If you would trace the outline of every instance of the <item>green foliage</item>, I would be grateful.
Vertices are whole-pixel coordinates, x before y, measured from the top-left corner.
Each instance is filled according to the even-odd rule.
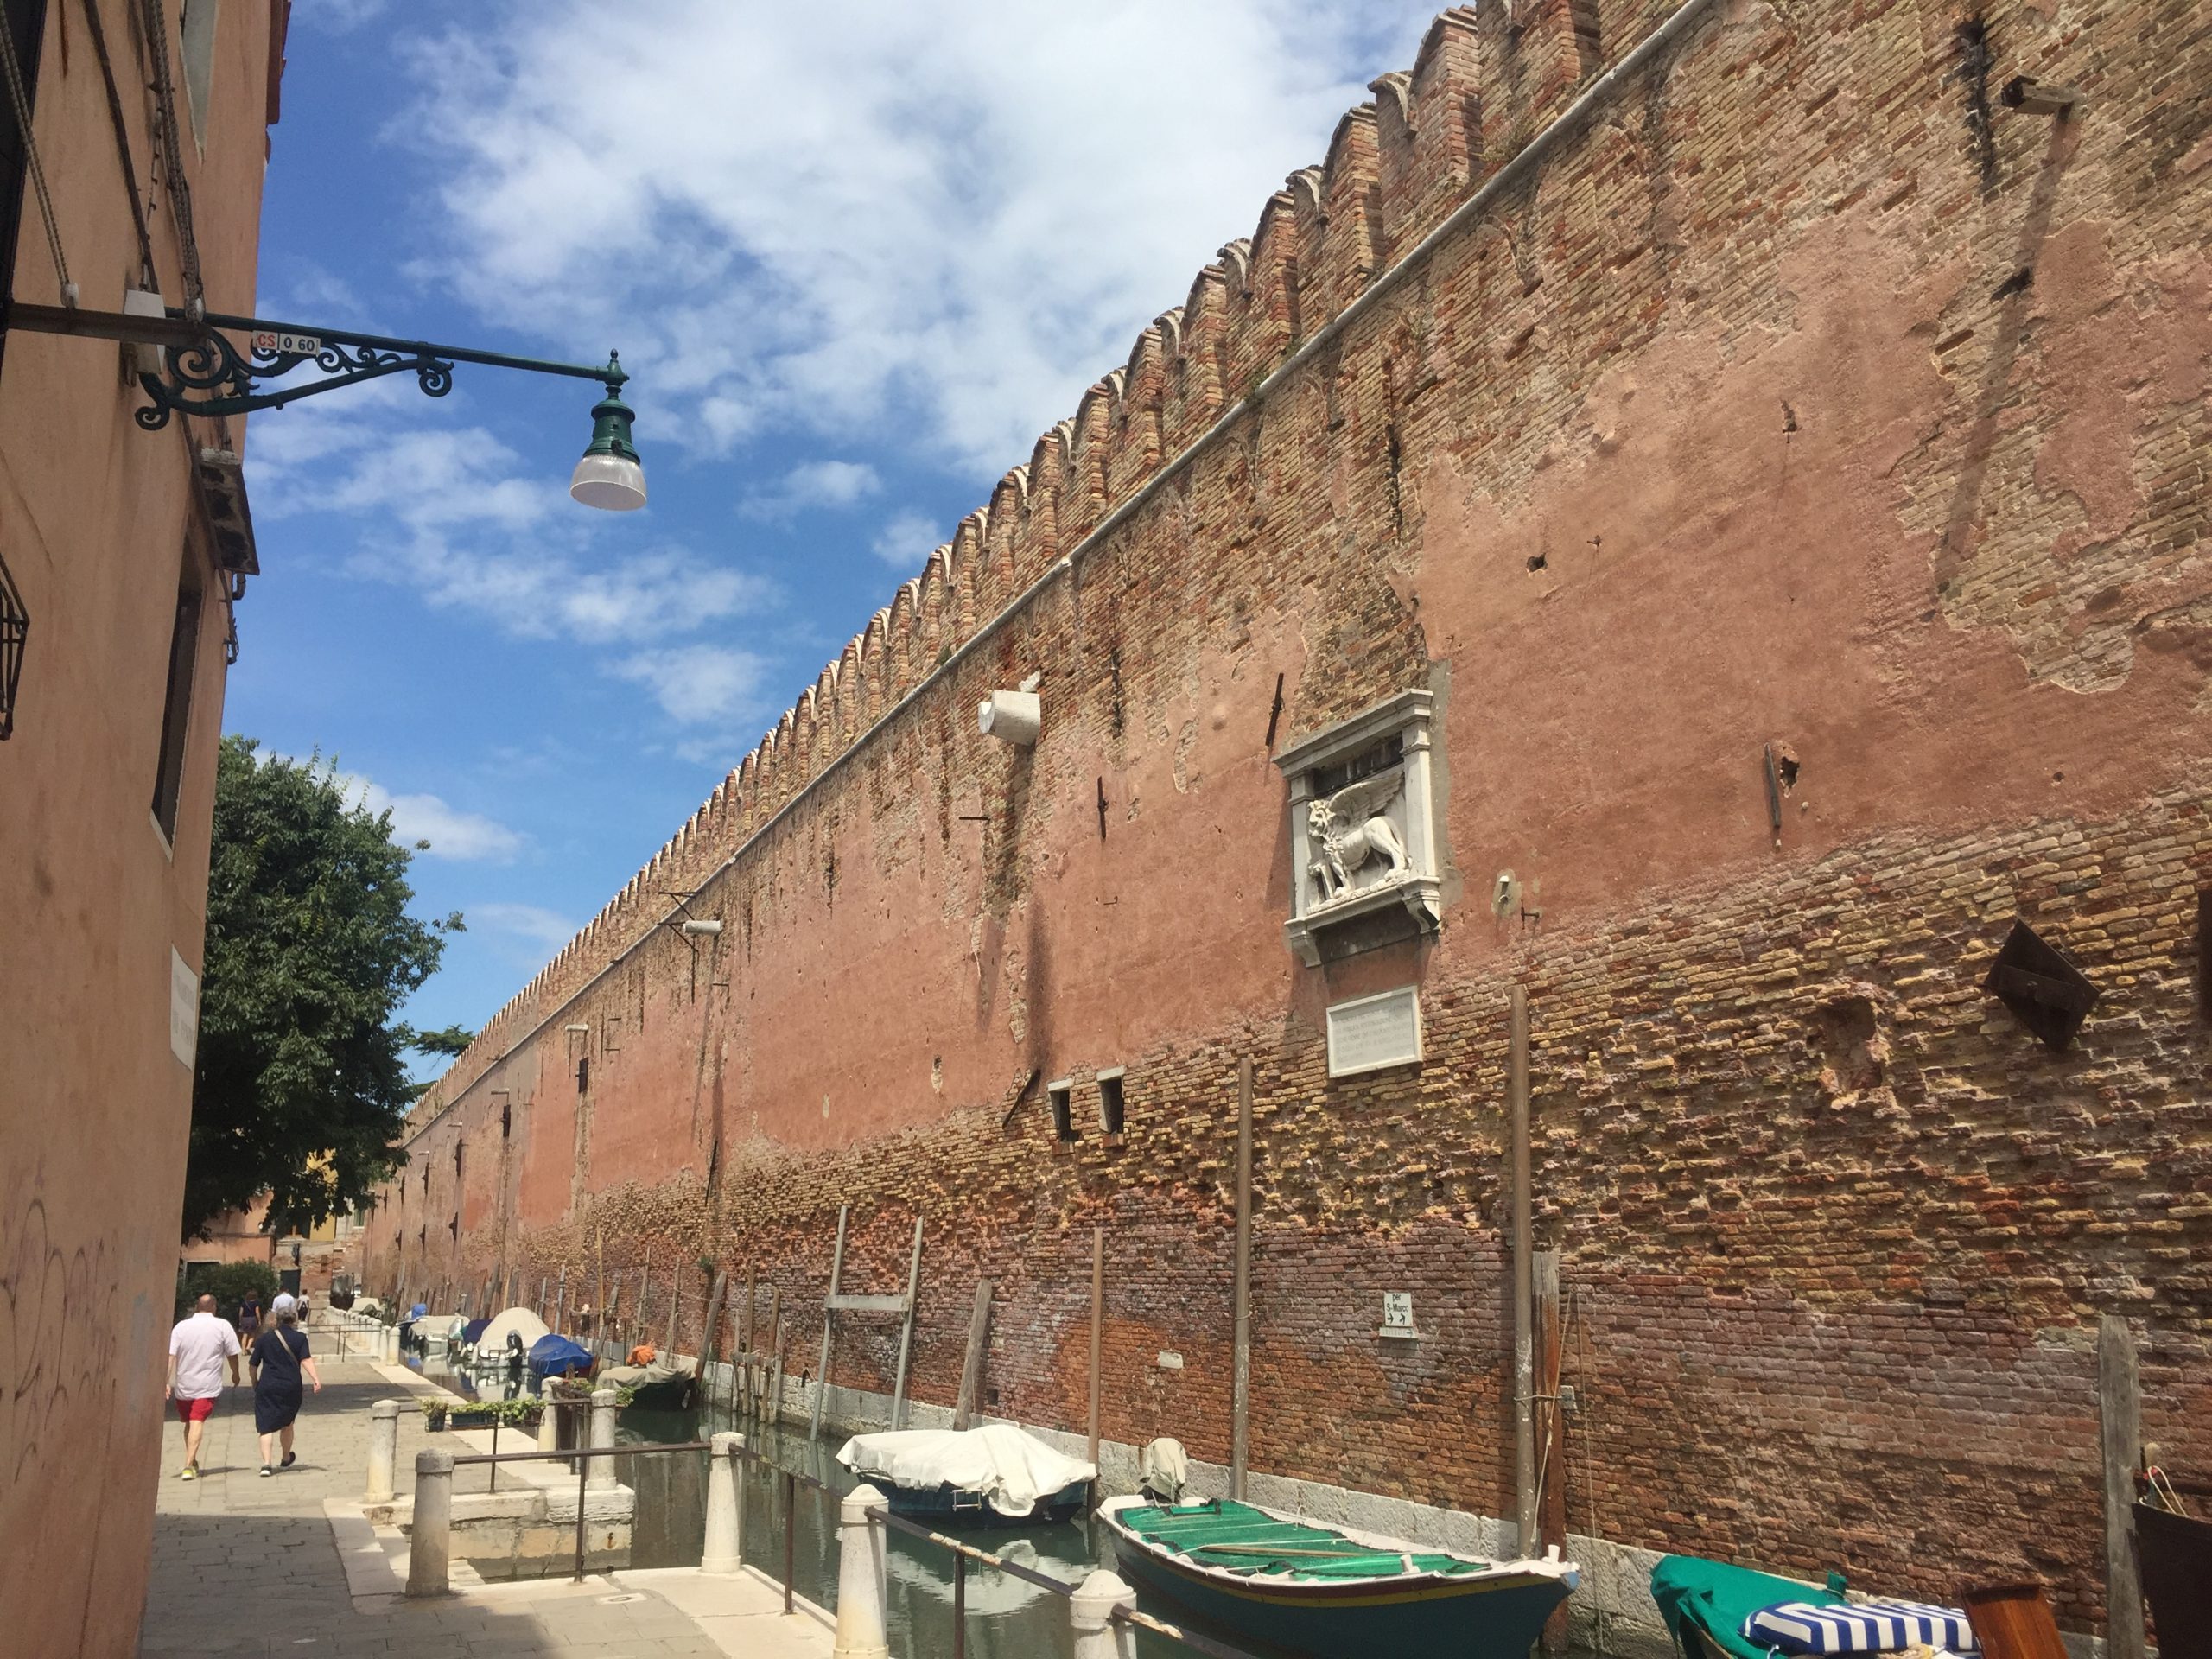
[[[454,1025],[430,1031],[409,1031],[409,1046],[420,1052],[453,1057],[460,1056],[474,1039],[475,1033],[463,1026]],[[456,931],[461,931],[458,914],[448,920]]]
[[[359,1203],[397,1164],[396,1140],[415,1090],[405,1073],[404,1052],[422,1039],[393,1015],[439,964],[445,933],[461,929],[459,915],[428,924],[408,914],[410,850],[393,842],[389,817],[348,800],[331,766],[257,757],[253,739],[226,736],[219,763],[200,1025],[183,1227],[186,1238],[200,1236],[215,1217],[269,1193],[270,1229],[302,1231]]]
[[[452,1428],[488,1427],[495,1422],[508,1427],[535,1427],[542,1419],[545,1403],[533,1395],[507,1399],[467,1401],[424,1395],[417,1403],[431,1421],[429,1426],[435,1430],[449,1423]]]
[[[188,1264],[178,1284],[175,1318],[181,1319],[191,1313],[198,1296],[210,1293],[217,1298],[217,1310],[220,1316],[234,1324],[237,1306],[249,1290],[258,1292],[264,1314],[281,1288],[276,1268],[265,1262]]]

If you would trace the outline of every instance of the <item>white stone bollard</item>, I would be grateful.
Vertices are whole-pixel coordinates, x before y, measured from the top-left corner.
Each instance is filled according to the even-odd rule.
[[[1116,1574],[1103,1568],[1093,1571],[1072,1593],[1070,1603],[1075,1659],[1133,1659],[1135,1653],[1135,1627],[1112,1619],[1116,1607],[1135,1608],[1135,1592]]]
[[[742,1453],[746,1442],[742,1433],[722,1432],[712,1435],[706,1510],[704,1545],[699,1570],[705,1574],[728,1575],[738,1573],[742,1568]]]
[[[872,1522],[871,1516],[887,1511],[887,1501],[879,1489],[864,1483],[842,1497],[838,1522],[841,1537],[840,1571],[833,1659],[888,1659],[887,1622],[887,1529]]]
[[[397,1426],[400,1402],[386,1399],[372,1403],[365,1503],[389,1503],[395,1497]]]
[[[412,1598],[442,1595],[448,1592],[452,1482],[455,1459],[451,1452],[432,1447],[417,1452],[406,1595]]]
[[[616,1443],[617,1392],[611,1389],[594,1389],[591,1396],[588,1444],[591,1450],[611,1449]],[[586,1480],[590,1488],[611,1488],[618,1484],[614,1461],[610,1456],[587,1459],[592,1465]]]
[[[394,1325],[380,1325],[380,1338],[379,1358],[383,1363],[396,1364],[399,1362],[399,1341],[397,1327]]]

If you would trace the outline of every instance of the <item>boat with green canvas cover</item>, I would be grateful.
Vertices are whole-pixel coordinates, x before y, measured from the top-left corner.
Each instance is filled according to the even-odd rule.
[[[1687,1659],[1770,1659],[1770,1648],[1743,1636],[1744,1621],[1761,1609],[1783,1603],[1802,1603],[1816,1606],[1836,1605],[1845,1599],[1839,1592],[1694,1556],[1669,1555],[1658,1563],[1650,1578],[1651,1593],[1680,1654]]]
[[[1219,1500],[1167,1505],[1137,1496],[1110,1498],[1098,1510],[1111,1533],[1122,1573],[1139,1592],[1173,1602],[1234,1641],[1238,1636],[1306,1659],[1373,1659],[1389,1654],[1433,1656],[1435,1659],[1524,1659],[1547,1620],[1580,1581],[1576,1567],[1556,1559],[1496,1562],[1319,1522],[1255,1504]]]

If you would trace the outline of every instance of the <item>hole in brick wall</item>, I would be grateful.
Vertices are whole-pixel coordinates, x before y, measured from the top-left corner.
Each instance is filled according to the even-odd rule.
[[[510,1138],[512,1128],[512,1108],[511,1103],[503,1103],[500,1118],[502,1139]]]
[[[2212,1025],[2212,888],[2200,888],[2197,897],[2197,976],[2198,1014],[2201,1023]]]
[[[1984,194],[1995,190],[1999,181],[1999,168],[1992,123],[1988,82],[1995,58],[1985,22],[1977,16],[1960,23],[1955,36],[1958,56],[1956,76],[1966,88],[1966,120],[1971,152],[1975,159]]]
[[[1777,744],[1774,748],[1777,776],[1782,791],[1786,794],[1791,791],[1799,777],[1800,763],[1793,750],[1786,744]]]
[[[1072,1114],[1071,1087],[1065,1084],[1050,1087],[1048,1093],[1056,1138],[1064,1142],[1071,1142],[1078,1137]]]
[[[1831,1102],[1881,1086],[1890,1046],[1880,1033],[1873,1001],[1866,995],[1849,995],[1833,998],[1814,1011],[1812,1022],[1823,1063],[1819,1082],[1824,1094]]]
[[[1531,556],[1527,560],[1527,569],[1531,575],[1547,569],[1548,560],[1546,556],[1541,553]]]
[[[1000,1389],[995,1387],[988,1387],[986,1392],[987,1406],[995,1412],[999,1407],[1001,1402]]]
[[[1111,1135],[1119,1135],[1123,1133],[1124,1122],[1123,1078],[1118,1075],[1099,1078],[1101,1125],[1103,1133]]]
[[[588,1091],[589,1073],[589,1060],[588,1056],[580,1058],[578,1064],[576,1076],[577,1088],[580,1094]]]

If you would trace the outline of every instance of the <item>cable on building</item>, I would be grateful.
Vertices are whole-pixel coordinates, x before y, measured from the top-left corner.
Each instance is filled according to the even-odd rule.
[[[70,279],[50,194],[33,130],[32,105],[15,46],[11,28],[0,24],[0,72],[4,72],[9,96],[22,134],[25,160],[39,205],[64,304],[73,308],[77,302],[77,289]],[[0,4],[0,15],[4,15],[4,6]]]

